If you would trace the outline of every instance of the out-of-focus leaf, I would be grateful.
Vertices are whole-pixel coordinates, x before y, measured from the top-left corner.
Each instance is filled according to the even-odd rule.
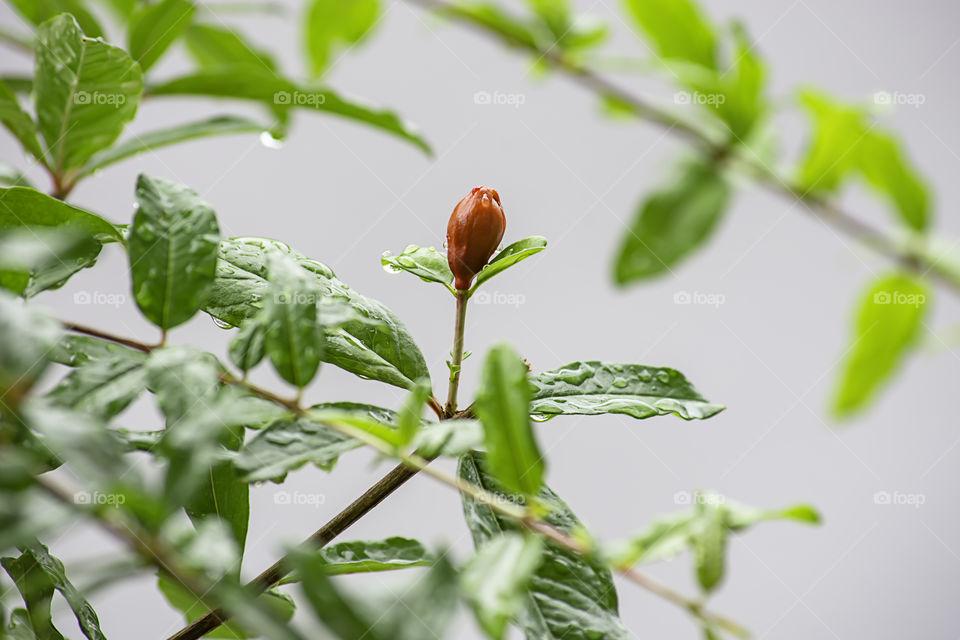
[[[861,300],[857,314],[853,341],[834,395],[833,410],[838,416],[847,417],[865,408],[884,384],[894,373],[916,340],[926,315],[930,292],[924,283],[906,274],[897,273],[881,277],[873,283]]]
[[[325,470],[331,470],[342,453],[360,447],[361,443],[322,424],[304,417],[278,420],[265,428],[244,446],[236,461],[237,468],[244,473],[246,482],[282,481],[288,472],[296,469],[310,462]],[[355,403],[328,403],[312,406],[315,411],[335,411],[339,413],[355,413],[384,424],[395,422],[396,414],[388,409]]]
[[[268,127],[246,118],[231,116],[217,116],[194,122],[178,125],[168,128],[139,134],[130,140],[99,152],[90,159],[79,173],[80,177],[88,176],[106,167],[136,155],[189,140],[215,136],[263,132]]]
[[[57,228],[23,227],[0,231],[0,286],[25,298],[29,298],[43,291],[60,287],[75,273],[94,264],[102,247],[100,242],[81,230],[66,226]]]
[[[394,314],[379,302],[361,295],[340,281],[326,265],[304,257],[283,243],[261,238],[236,238],[222,241],[215,285],[205,306],[207,312],[218,319],[235,326],[259,313],[269,289],[267,254],[278,251],[290,256],[317,281],[322,296],[345,300],[359,316],[357,320],[345,323],[339,328],[325,329],[324,360],[364,378],[379,380],[399,387],[410,388],[418,378],[429,378],[429,372],[422,354],[406,328]]]
[[[396,425],[400,441],[400,446],[405,447],[412,442],[418,433],[422,423],[422,410],[431,393],[430,381],[420,380],[412,389],[405,402],[398,414]]]
[[[548,241],[540,236],[532,236],[511,244],[496,255],[481,270],[477,275],[477,279],[471,290],[475,290],[484,282],[521,261],[545,249]]]
[[[76,368],[53,389],[47,396],[51,402],[93,415],[106,421],[120,413],[146,389],[145,355],[139,352],[127,349],[118,351],[109,356],[92,361]]]
[[[222,66],[198,71],[149,88],[150,96],[179,95],[189,95],[250,100],[272,106],[283,107],[287,109],[305,109],[329,113],[360,122],[407,140],[429,154],[431,150],[428,144],[415,127],[390,111],[371,106],[367,103],[340,95],[325,87],[302,86],[267,69],[258,69],[248,66]]]
[[[158,588],[170,606],[183,613],[188,624],[208,613],[209,609],[194,596],[165,574],[158,574]],[[295,603],[291,597],[276,590],[271,589],[258,596],[257,600],[262,606],[267,608],[281,620],[287,622],[292,618],[295,611]],[[260,636],[254,630],[246,628],[235,620],[230,620],[213,631],[203,636],[207,638],[246,639]]]
[[[692,537],[692,542],[697,576],[700,586],[705,592],[709,592],[716,588],[722,579],[725,572],[727,528],[722,505],[708,501],[696,505],[697,516],[695,522],[696,530]]]
[[[94,16],[85,8],[83,0],[8,0],[20,13],[25,19],[35,25],[40,26],[50,19],[63,14],[72,14],[83,30],[85,34],[93,38],[103,37],[104,33]]]
[[[34,94],[40,134],[46,143],[48,166],[59,175],[82,166],[96,153],[110,146],[118,139],[126,124],[134,118],[143,88],[142,73],[138,64],[121,49],[85,36],[72,16],[60,15],[44,23],[38,33]]]
[[[350,541],[329,545],[318,551],[325,561],[328,575],[363,573],[395,570],[432,565],[434,556],[417,540],[400,537],[390,537],[383,540],[372,540]]]
[[[68,579],[62,562],[50,554],[47,548],[38,541],[34,541],[21,547],[22,554],[18,559],[4,558],[2,562],[4,567],[12,577],[19,574],[19,580],[14,578],[30,610],[31,603],[21,585],[27,586],[29,591],[35,591],[40,600],[40,606],[44,608],[42,616],[47,618],[48,630],[52,632],[52,636],[39,636],[58,638],[62,637],[52,625],[49,615],[49,601],[54,589],[60,592],[72,610],[83,633],[89,640],[106,640],[100,628],[99,620],[92,606]]]
[[[0,161],[0,186],[17,186],[22,187],[35,188],[29,178],[18,169],[10,164]]]
[[[319,287],[306,271],[290,256],[276,253],[268,258],[268,269],[270,284],[267,295],[264,299],[264,313],[267,320],[264,345],[266,354],[270,359],[279,375],[289,383],[301,389],[308,385],[319,369],[324,345],[322,327],[318,320]]]
[[[530,386],[527,379],[528,367],[508,345],[498,345],[489,352],[484,364],[480,389],[475,402],[475,413],[483,425],[487,452],[487,463],[491,471],[500,482],[510,490],[531,496],[536,494],[543,482],[545,464],[536,441],[530,418]]]
[[[305,18],[303,22],[305,47],[311,71],[314,76],[319,76],[329,67],[334,56],[338,51],[356,45],[371,31],[379,18],[381,9],[379,0],[353,0],[347,4],[336,0],[311,0],[307,5]]]
[[[277,69],[276,63],[268,52],[258,49],[248,42],[235,30],[220,25],[202,24],[194,23],[188,27],[183,37],[188,51],[200,67],[215,67],[229,65],[244,65],[263,68],[272,71]]]
[[[16,95],[4,82],[0,79],[0,122],[17,138],[24,150],[40,161],[44,160],[44,154],[37,135],[37,126],[33,119],[22,107]]]
[[[871,189],[888,199],[902,221],[911,228],[920,231],[926,229],[930,221],[930,199],[926,184],[916,168],[912,166],[900,142],[891,134],[876,128],[863,108],[842,104],[816,91],[806,91],[801,94],[801,102],[811,118],[814,127],[797,177],[801,187],[810,192],[829,193],[838,189],[850,177],[862,177]]]
[[[62,335],[62,329],[58,323],[35,310],[25,306],[5,292],[0,291],[0,398],[1,406],[16,408],[24,396],[47,367],[50,354]]]
[[[140,65],[145,72],[156,63],[190,24],[195,10],[194,4],[189,0],[161,0],[158,2],[141,6],[131,15],[128,32],[128,49],[131,55]]]
[[[673,414],[684,419],[703,419],[711,417],[723,410],[723,406],[709,403],[679,371],[663,367],[650,367],[638,364],[624,364],[590,361],[572,363],[556,369],[531,376],[532,390],[530,412],[536,416],[544,418],[562,414],[595,415],[606,413],[619,413],[640,419],[660,415]]]
[[[425,458],[433,458],[443,456],[453,456],[458,457],[484,444],[484,434],[482,426],[479,421],[468,419],[458,419],[456,420],[447,420],[437,423],[430,423],[422,426],[413,441],[412,447],[417,454]]]
[[[219,242],[219,228],[213,210],[191,189],[167,180],[141,175],[138,179],[136,193],[139,207],[135,215],[128,242],[134,297],[141,310],[150,321],[165,330],[187,321],[200,309],[214,280]]]
[[[123,241],[122,235],[110,222],[95,214],[67,204],[34,189],[23,187],[0,188],[0,231],[21,228],[36,228],[69,227],[68,231],[76,230],[89,235],[101,242]]]
[[[260,322],[254,318],[242,324],[239,330],[229,344],[229,356],[231,361],[242,371],[246,373],[259,363],[265,355],[266,351],[265,345],[266,339],[266,323]]]
[[[448,264],[447,257],[432,247],[425,248],[414,245],[408,245],[400,255],[394,256],[389,252],[384,252],[381,259],[381,263],[388,272],[395,273],[406,271],[415,275],[425,282],[435,282],[444,285],[451,293],[455,294],[452,284],[454,279]]]
[[[526,589],[541,560],[543,551],[543,540],[535,536],[526,536],[513,532],[508,532],[483,543],[461,573],[460,584],[472,606],[480,625],[490,637],[499,640],[503,638],[508,621],[520,612],[526,603]]]
[[[49,353],[50,361],[72,367],[77,367],[103,359],[110,360],[124,353],[138,353],[128,347],[116,343],[91,336],[71,334],[63,336]]]
[[[617,284],[624,285],[668,271],[693,251],[704,245],[715,229],[729,201],[730,185],[713,164],[699,160],[688,162],[674,182],[654,193],[642,204],[623,239],[615,260],[614,277]]]
[[[592,640],[596,638],[624,640],[630,636],[618,617],[617,593],[610,570],[597,560],[585,557],[548,541],[544,547],[542,560],[527,588],[527,602],[516,620],[528,637],[549,640]],[[522,527],[515,522],[494,512],[488,505],[477,502],[464,495],[463,501],[465,517],[476,547],[506,531],[519,531]],[[458,468],[459,477],[499,496],[506,501],[517,502],[519,497],[511,494],[497,482],[487,468],[483,453],[473,452],[462,456]],[[570,509],[554,492],[544,485],[537,496],[539,501],[549,505],[550,511],[546,518],[549,523],[568,533],[580,530],[582,525]]]
[[[717,39],[714,29],[695,0],[625,0],[625,5],[628,13],[648,41],[656,55],[663,59],[677,59],[697,64],[709,69],[715,69],[717,65]]]

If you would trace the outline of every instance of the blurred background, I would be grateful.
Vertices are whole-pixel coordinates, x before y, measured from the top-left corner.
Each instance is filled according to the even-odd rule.
[[[954,599],[960,587],[960,437],[952,401],[958,379],[957,302],[936,296],[924,345],[867,413],[840,426],[829,419],[828,397],[852,333],[852,311],[868,280],[891,266],[781,198],[743,188],[710,246],[663,278],[620,291],[611,284],[612,257],[637,204],[686,151],[681,142],[657,127],[605,118],[596,99],[560,76],[536,74],[529,59],[458,26],[442,22],[401,1],[393,1],[370,39],[340,57],[327,78],[334,87],[388,105],[419,125],[437,153],[432,159],[387,135],[324,115],[299,114],[287,142],[272,149],[252,135],[196,141],[135,158],[82,183],[70,200],[118,222],[130,222],[136,174],[143,172],[189,184],[215,207],[224,235],[272,236],[331,266],[344,282],[393,308],[420,342],[439,390],[452,337],[453,301],[442,287],[383,272],[379,254],[413,244],[441,247],[451,208],[472,187],[481,183],[499,190],[508,220],[505,243],[536,234],[549,238],[549,249],[491,282],[469,308],[466,347],[477,354],[465,364],[461,395],[471,398],[481,354],[495,342],[508,341],[539,371],[584,358],[673,366],[686,374],[708,398],[729,408],[710,421],[688,423],[669,416],[639,422],[623,416],[561,417],[537,427],[549,464],[547,480],[600,539],[627,538],[660,513],[681,509],[689,491],[711,488],[747,504],[774,507],[804,500],[821,508],[825,523],[819,529],[774,522],[732,539],[726,583],[710,605],[766,638],[955,638],[960,618]],[[883,121],[900,134],[936,193],[936,223],[946,233],[958,234],[960,127],[956,116],[960,93],[960,6],[943,0],[877,3],[866,0],[707,0],[703,5],[718,23],[741,18],[769,64],[772,93],[789,105],[798,87],[813,84],[847,100],[866,100],[876,91],[924,96],[922,105],[899,105]],[[307,466],[283,484],[254,487],[245,572],[253,576],[360,493],[389,467],[364,451],[346,455],[331,474]],[[407,535],[466,557],[472,546],[455,493],[425,477],[415,479],[349,530],[344,539]],[[64,287],[36,300],[57,316],[149,341],[158,338],[132,301],[125,257],[117,247],[107,246],[98,269],[81,272]],[[182,626],[182,616],[164,603],[149,575],[95,594],[92,601],[110,638],[164,637]],[[624,582],[619,601],[623,620],[636,638],[696,638],[701,633],[684,612]],[[229,16],[255,43],[276,52],[288,72],[305,71],[296,18]],[[305,395],[309,401],[354,400],[397,407],[404,393],[327,366]],[[146,100],[126,135],[225,110],[212,100]],[[602,17],[614,30],[608,53],[640,57],[646,53],[613,0],[579,0],[576,8]],[[229,335],[203,314],[171,333],[171,342],[197,344],[224,356]],[[85,527],[49,544],[68,564],[111,542]],[[807,127],[795,109],[777,121],[785,163],[797,158]],[[697,590],[687,558],[643,569],[687,594]],[[871,196],[853,190],[843,202],[862,218],[884,226],[889,217]],[[672,106],[673,90],[639,73],[620,78],[630,88]],[[161,418],[142,400],[119,420],[130,428],[159,428]],[[371,575],[348,579],[364,591],[400,589],[408,576]],[[155,80],[187,69],[185,54],[176,50],[154,70]],[[0,72],[29,73],[30,59],[4,49]],[[266,366],[258,368],[253,381],[281,391],[285,386]],[[17,144],[3,133],[0,157],[22,164]],[[465,612],[452,638],[480,638]],[[65,607],[56,617],[64,630],[76,627]],[[19,26],[19,19],[2,6],[0,23]],[[486,104],[476,93],[508,96]],[[285,0],[295,17],[301,3]],[[43,188],[42,173],[29,174]]]

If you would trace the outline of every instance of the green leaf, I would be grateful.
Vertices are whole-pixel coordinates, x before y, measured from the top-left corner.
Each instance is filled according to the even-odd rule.
[[[418,433],[422,423],[422,411],[424,406],[431,394],[431,388],[428,381],[420,379],[411,390],[397,417],[396,423],[400,441],[400,448],[405,447],[412,442]]]
[[[69,227],[70,231],[77,230],[88,235],[101,242],[123,241],[123,237],[113,224],[98,215],[67,204],[34,189],[23,187],[0,188],[0,231],[21,228],[35,228]]]
[[[806,504],[797,504],[778,509],[760,509],[744,505],[727,500],[724,504],[726,515],[727,527],[734,531],[740,531],[761,522],[779,520],[790,520],[807,524],[818,524],[822,521],[820,514],[813,506]]]
[[[381,263],[388,272],[395,273],[406,271],[415,275],[425,282],[434,282],[442,284],[452,293],[456,295],[452,285],[454,279],[448,264],[447,257],[432,247],[424,248],[413,245],[408,245],[399,256],[394,256],[388,252],[384,252],[381,259]]]
[[[49,353],[50,360],[60,364],[72,367],[77,367],[103,359],[111,359],[125,353],[138,353],[137,351],[116,343],[91,336],[71,334],[63,336]]]
[[[51,602],[55,591],[54,586],[46,574],[39,570],[36,560],[27,551],[18,558],[6,557],[0,559],[0,563],[14,582],[27,607],[26,615],[21,617],[21,622],[29,623],[32,634],[28,635],[24,632],[26,638],[42,640],[64,640],[63,636],[52,623]]]
[[[59,324],[45,315],[31,308],[25,306],[5,292],[0,291],[0,403],[0,407],[8,407],[15,408],[46,368],[49,360],[49,355],[61,337],[62,330]]]
[[[438,14],[459,17],[486,27],[500,34],[511,44],[530,50],[538,51],[543,35],[535,26],[531,26],[528,22],[517,18],[504,11],[495,4],[484,2],[469,2],[463,1],[454,5],[438,8]]]
[[[269,293],[265,298],[264,314],[267,320],[264,345],[266,354],[270,359],[279,375],[289,383],[302,389],[311,381],[318,371],[322,356],[323,342],[322,327],[318,321],[319,288],[306,271],[300,268],[296,261],[287,255],[279,253],[268,258],[268,270],[270,281]]]
[[[542,558],[544,540],[535,536],[524,536],[518,533],[508,532],[482,543],[475,555],[462,570],[460,584],[472,606],[480,625],[489,636],[498,640],[503,638],[509,620],[518,614],[525,604],[526,590]]]
[[[268,127],[246,118],[231,116],[216,116],[194,122],[178,125],[168,128],[139,134],[132,139],[95,154],[84,166],[77,176],[81,177],[89,176],[106,167],[136,155],[189,140],[215,136],[263,132]]]
[[[697,578],[702,589],[706,592],[710,592],[716,588],[722,579],[725,572],[727,528],[723,506],[713,501],[706,501],[697,505],[696,529],[692,538]]]
[[[200,309],[206,298],[216,272],[219,231],[214,211],[193,190],[167,180],[139,175],[136,192],[139,207],[135,215],[128,242],[134,296],[140,309],[149,320],[164,330],[186,322]]]
[[[704,244],[713,233],[729,201],[730,186],[714,165],[699,161],[691,161],[684,166],[680,175],[670,184],[654,193],[642,204],[622,241],[614,266],[614,276],[616,284],[623,285],[668,271],[690,253]]]
[[[227,460],[211,466],[209,472],[209,482],[203,483],[198,491],[193,494],[184,506],[188,515],[195,524],[211,516],[219,520],[228,526],[238,547],[241,558],[245,545],[250,517],[249,486],[244,480],[232,460]],[[238,450],[243,440],[243,430],[232,431],[227,448],[231,450]]]
[[[34,186],[31,182],[20,170],[13,166],[4,162],[0,161],[0,185],[15,186],[34,188]]]
[[[625,0],[626,9],[643,35],[645,35],[655,54],[663,59],[674,59],[694,63],[710,69],[717,68],[717,39],[713,27],[695,0]]]
[[[597,560],[585,557],[548,541],[545,545],[542,560],[527,589],[528,601],[516,621],[529,638],[565,640],[625,640],[630,635],[618,618],[617,594],[610,570]],[[472,500],[464,495],[463,503],[466,520],[476,547],[506,531],[518,531],[522,528],[515,522],[494,512],[489,506]],[[499,496],[504,500],[516,502],[517,498],[498,483],[487,469],[483,453],[473,452],[462,456],[458,469],[459,477]],[[552,507],[545,520],[567,533],[582,530],[582,525],[570,509],[554,492],[544,485],[538,495],[538,500]]]
[[[631,567],[638,563],[650,563],[671,558],[679,554],[687,548],[696,526],[696,513],[689,509],[683,512],[661,516],[655,519],[639,534],[635,536],[625,546],[610,553],[612,564],[618,567]]]
[[[68,579],[62,562],[50,554],[47,547],[36,540],[21,547],[22,555],[16,559],[3,557],[2,564],[16,582],[30,610],[29,594],[39,599],[38,606],[42,608],[41,617],[46,619],[48,630],[53,635],[41,635],[40,637],[62,638],[50,621],[49,601],[54,589],[60,592],[72,610],[85,637],[91,640],[105,640],[96,613],[90,604]],[[27,586],[26,594],[21,585]],[[31,619],[35,618],[31,610]]]
[[[337,0],[311,0],[307,6],[304,23],[304,37],[307,56],[312,74],[319,77],[330,65],[337,49],[350,47],[357,44],[368,34],[379,19],[381,9],[379,0],[354,0],[348,3],[344,3]]]
[[[379,380],[403,388],[411,388],[418,378],[429,378],[429,372],[422,354],[404,325],[394,314],[380,303],[361,295],[340,281],[326,265],[304,257],[283,243],[261,238],[237,238],[222,241],[216,279],[204,310],[219,320],[238,327],[245,319],[259,313],[269,289],[267,254],[277,251],[290,255],[316,281],[323,296],[345,300],[358,315],[359,319],[325,331],[324,360],[364,378]]]
[[[881,277],[872,284],[861,300],[857,316],[852,346],[846,359],[843,372],[837,385],[832,409],[839,417],[847,417],[865,408],[887,380],[891,378],[916,340],[924,321],[930,292],[924,283],[908,275],[897,273]]]
[[[261,67],[271,71],[276,70],[276,63],[268,52],[256,48],[244,39],[237,31],[230,28],[216,25],[194,23],[189,26],[183,36],[188,51],[200,67],[213,67],[235,65],[244,65],[254,67]]]
[[[0,81],[0,121],[14,136],[20,143],[24,150],[40,161],[44,160],[44,154],[37,137],[37,126],[33,119],[22,107],[17,97],[4,81]]]
[[[548,241],[540,236],[532,236],[511,244],[496,255],[481,270],[477,275],[477,279],[470,291],[475,291],[480,285],[501,272],[523,260],[545,249]]]
[[[170,606],[184,614],[187,623],[191,623],[206,614],[210,609],[166,574],[158,573],[158,588]],[[271,589],[258,596],[257,601],[263,607],[267,609],[284,622],[291,620],[295,611],[295,603],[291,597],[276,590]],[[230,620],[213,631],[203,636],[207,638],[243,639],[259,637],[259,634],[234,620]]]
[[[100,242],[82,231],[67,226],[53,229],[38,227],[24,227],[5,230],[0,229],[0,286],[25,298],[30,298],[43,291],[60,287],[75,273],[94,264],[102,247]]]
[[[162,0],[158,2],[142,6],[134,12],[130,19],[128,34],[128,49],[131,55],[140,65],[145,72],[156,63],[189,25],[196,9],[190,0]]]
[[[153,349],[146,363],[149,388],[154,392],[159,406],[167,420],[168,432],[174,426],[185,421],[196,409],[211,405],[214,401],[220,386],[218,362],[213,355],[190,347],[178,346]]]
[[[528,495],[535,495],[543,482],[544,460],[535,439],[529,414],[530,398],[530,386],[527,379],[527,366],[508,345],[500,345],[491,349],[484,363],[481,385],[475,403],[475,412],[483,425],[489,466],[492,472],[501,483],[509,489]]]
[[[254,318],[242,324],[239,330],[229,344],[229,358],[242,372],[246,373],[259,363],[264,358],[266,351],[266,324]]]
[[[484,431],[479,421],[468,419],[456,419],[422,425],[414,440],[412,447],[417,454],[427,459],[443,456],[451,456],[458,457],[484,444]]]
[[[119,414],[146,389],[145,354],[127,349],[117,351],[107,356],[87,363],[76,368],[47,395],[48,399],[55,404],[71,408],[94,416],[106,421]]]
[[[411,142],[427,153],[431,153],[429,145],[416,128],[390,111],[374,107],[362,101],[345,97],[325,87],[302,86],[267,69],[257,69],[249,66],[237,65],[204,69],[148,89],[151,96],[188,95],[249,100],[284,109],[305,109],[333,114],[371,126]]]
[[[94,38],[102,37],[104,32],[92,14],[85,8],[83,0],[8,0],[26,20],[37,26],[41,25],[50,19],[63,14],[72,14],[87,35]]]
[[[641,419],[659,415],[673,414],[684,419],[706,419],[722,411],[724,407],[708,402],[679,371],[663,367],[650,367],[638,364],[624,364],[589,361],[572,363],[556,369],[531,376],[532,390],[530,412],[536,416],[544,418],[565,414],[580,415],[597,415],[607,413],[622,414]]]
[[[237,468],[244,473],[246,482],[282,481],[288,472],[297,469],[310,462],[327,471],[332,469],[341,454],[361,446],[360,442],[342,434],[319,422],[303,417],[279,419],[271,424],[244,445],[236,461]],[[396,418],[396,414],[388,409],[355,403],[326,403],[311,408],[318,411],[333,410],[341,413],[353,412],[385,424],[391,424]]]
[[[350,541],[329,545],[321,549],[319,553],[326,563],[326,571],[328,575],[364,573],[386,571],[432,565],[434,561],[433,555],[427,551],[421,542],[412,539],[394,536],[381,540]]]
[[[137,64],[123,50],[85,36],[71,15],[61,15],[44,23],[38,33],[34,94],[40,132],[47,146],[47,164],[56,174],[63,175],[69,170],[83,166],[95,153],[110,146],[117,140],[126,124],[134,118],[143,88],[142,72]]]
[[[916,168],[912,166],[901,144],[894,135],[876,128],[863,108],[842,104],[816,91],[806,91],[801,94],[801,103],[811,117],[813,128],[798,178],[801,187],[810,192],[827,193],[835,191],[851,177],[862,177],[871,189],[888,199],[902,221],[911,228],[920,231],[926,229],[930,221],[930,199],[927,186]]]

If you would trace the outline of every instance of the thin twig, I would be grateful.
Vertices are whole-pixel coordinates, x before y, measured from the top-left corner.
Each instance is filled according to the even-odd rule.
[[[93,328],[75,323],[61,320],[61,324],[67,329],[74,332],[84,334],[120,344],[143,352],[148,353],[155,349],[159,345],[151,345],[135,340],[115,335]]]

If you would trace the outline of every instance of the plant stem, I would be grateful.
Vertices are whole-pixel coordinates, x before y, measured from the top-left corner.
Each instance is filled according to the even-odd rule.
[[[157,345],[151,345],[138,341],[118,336],[89,327],[71,322],[61,321],[61,324],[67,329],[74,332],[88,335],[123,345],[138,350],[148,353],[154,349]]]
[[[444,0],[406,0],[427,9],[439,12],[458,20],[469,28],[502,40],[507,45],[528,51],[554,68],[563,72],[575,82],[602,97],[611,98],[632,110],[637,117],[660,126],[669,132],[685,139],[711,158],[724,153],[726,146],[695,126],[677,117],[670,112],[625,89],[611,80],[565,55],[556,47],[544,49],[516,37],[500,29],[497,24],[463,10]],[[942,265],[938,259],[920,254],[904,243],[837,206],[821,196],[777,173],[756,157],[739,157],[739,162],[749,169],[760,186],[791,201],[803,203],[805,209],[817,219],[856,239],[880,254],[886,256],[905,268],[922,276],[929,274],[955,294],[960,295],[960,278]]]
[[[457,410],[457,399],[464,348],[464,338],[466,314],[470,292],[458,289],[456,297],[456,315],[453,348],[451,352],[451,367],[446,406],[444,412],[444,417],[452,417]]]

